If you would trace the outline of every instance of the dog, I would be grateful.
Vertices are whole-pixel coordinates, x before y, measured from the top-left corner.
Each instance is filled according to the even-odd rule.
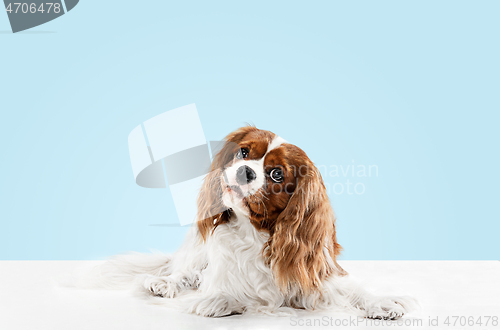
[[[247,125],[226,136],[224,145],[214,158],[210,171],[204,180],[197,202],[197,219],[180,249],[171,256],[152,256],[142,255],[122,256],[110,261],[101,271],[111,282],[134,278],[142,290],[153,297],[162,298],[186,312],[208,317],[218,317],[244,313],[263,313],[273,315],[290,315],[294,309],[313,310],[327,310],[338,309],[369,318],[395,320],[414,309],[416,301],[408,297],[376,297],[352,282],[336,260],[342,248],[336,240],[335,217],[320,173],[304,151],[271,132]]]

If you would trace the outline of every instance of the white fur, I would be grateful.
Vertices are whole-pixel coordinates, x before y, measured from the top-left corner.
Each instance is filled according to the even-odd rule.
[[[263,244],[267,241],[268,235],[255,229],[245,214],[236,211],[229,223],[219,225],[206,242],[202,243],[197,227],[193,226],[183,246],[170,257],[160,255],[152,256],[136,254],[116,258],[99,268],[99,277],[107,288],[114,284],[120,288],[129,287],[134,283],[145,293],[163,298],[154,302],[180,309],[185,312],[214,317],[229,315],[236,313],[264,313],[270,315],[293,315],[292,306],[312,310],[341,310],[350,312],[356,315],[373,318],[396,319],[413,309],[416,304],[412,298],[404,297],[375,297],[352,282],[348,277],[329,277],[323,284],[323,292],[304,295],[298,292],[291,292],[287,295],[283,294],[274,283],[272,271],[265,263],[262,253]]]
[[[197,226],[193,226],[181,248],[171,256],[146,256],[137,254],[115,258],[99,269],[97,279],[107,287],[115,285],[121,287],[131,286],[133,282],[138,283],[143,292],[163,298],[155,301],[195,314],[215,317],[245,312],[275,315],[290,315],[295,307],[311,310],[341,309],[349,311],[357,315],[374,318],[395,319],[414,308],[415,303],[414,299],[403,297],[375,297],[353,283],[346,277],[329,276],[322,284],[322,291],[306,295],[297,290],[286,293],[281,292],[275,283],[271,269],[265,262],[262,252],[265,243],[269,237],[267,233],[257,231],[251,223],[240,199],[233,194],[225,193],[223,199],[224,204],[233,210],[230,222],[219,225],[203,243]],[[259,177],[263,177],[263,158],[256,161],[245,161],[245,165],[254,166]],[[282,138],[277,138],[268,146],[268,152],[284,142]],[[227,173],[228,179],[232,181],[236,172],[231,169]],[[256,179],[257,183],[246,190],[250,193],[262,183]],[[237,161],[231,168],[238,168]]]
[[[281,144],[286,143],[286,140],[278,136],[277,135],[271,142],[268,146],[268,148],[266,154],[280,146]]]

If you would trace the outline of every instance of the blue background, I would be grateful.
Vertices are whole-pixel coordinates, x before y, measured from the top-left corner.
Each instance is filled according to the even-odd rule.
[[[327,184],[350,181],[365,184],[365,194],[329,194],[338,217],[338,240],[344,247],[343,259],[499,259],[499,136],[500,84],[499,1],[405,1],[243,2],[131,1],[114,2],[86,0],[79,3],[69,14],[23,33],[11,34],[7,14],[0,13],[0,112],[1,116],[0,209],[0,259],[97,259],[125,251],[176,250],[188,228],[150,226],[159,223],[178,223],[170,192],[166,189],[146,189],[135,185],[128,154],[127,136],[135,126],[159,113],[191,103],[196,103],[207,139],[216,140],[247,122],[272,131],[303,148],[316,163],[326,165],[377,165],[379,174],[371,177],[324,177]]]

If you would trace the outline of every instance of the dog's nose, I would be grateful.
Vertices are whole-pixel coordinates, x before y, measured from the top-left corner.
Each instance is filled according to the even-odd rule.
[[[249,167],[245,165],[238,168],[238,169],[236,173],[236,182],[240,185],[245,185],[251,182],[256,179],[256,173]]]

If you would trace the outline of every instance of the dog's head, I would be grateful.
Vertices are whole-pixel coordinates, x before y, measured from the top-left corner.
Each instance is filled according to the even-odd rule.
[[[273,271],[278,285],[284,291],[297,288],[305,292],[319,288],[323,279],[333,272],[344,273],[334,259],[342,247],[336,243],[335,218],[320,173],[304,152],[299,148],[271,132],[248,126],[239,129],[227,136],[224,146],[214,159],[211,170],[206,178],[198,199],[198,228],[204,241],[218,225],[230,221],[231,212],[246,216],[257,229],[269,232],[269,241],[265,244],[263,252]]]

